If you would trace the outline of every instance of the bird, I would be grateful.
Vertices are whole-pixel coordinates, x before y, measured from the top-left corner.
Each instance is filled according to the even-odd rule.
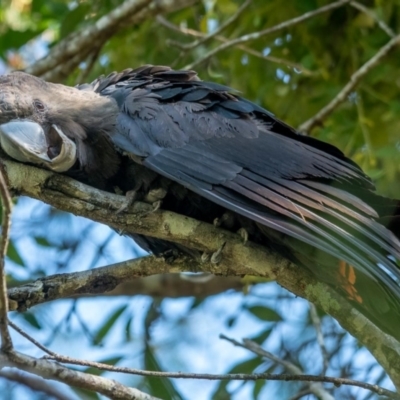
[[[5,153],[15,160],[40,166],[69,176],[100,189],[125,193],[128,201],[145,201],[165,209],[225,228],[280,254],[333,288],[384,332],[400,340],[400,201],[383,197],[376,193],[374,184],[358,165],[344,155],[338,148],[297,131],[260,106],[240,96],[238,92],[221,84],[201,80],[195,71],[174,70],[167,66],[145,65],[100,77],[91,83],[71,87],[52,83],[20,71],[0,76],[0,144]],[[134,234],[135,241],[146,250],[160,256],[172,250],[191,251],[168,241]]]

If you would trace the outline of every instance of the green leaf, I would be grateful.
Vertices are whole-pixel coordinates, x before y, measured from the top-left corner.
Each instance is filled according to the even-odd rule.
[[[51,247],[51,245],[48,241],[47,238],[39,236],[35,237],[34,238],[37,244],[45,247]]]
[[[251,306],[247,308],[248,311],[261,320],[266,321],[271,321],[275,322],[282,321],[282,317],[274,310],[270,308],[263,306]]]
[[[251,373],[259,366],[262,361],[261,357],[256,357],[246,360],[237,364],[226,373],[232,374],[237,373]],[[227,386],[230,382],[229,380],[225,380],[220,382],[219,386],[217,388],[212,397],[213,400],[225,400],[230,398],[230,394],[227,390]]]
[[[182,400],[182,396],[178,392],[171,380],[167,378],[161,378],[149,377],[145,380],[150,389],[153,396],[161,398],[164,400]],[[145,354],[144,361],[145,359],[145,369],[153,371],[163,371],[157,360],[153,352],[152,348],[148,345],[146,345]]]
[[[19,254],[13,243],[13,241],[10,241],[9,244],[8,248],[7,255],[11,261],[12,260],[15,263],[21,266],[25,267],[24,261],[23,260]]]
[[[97,332],[93,339],[93,344],[97,345],[101,343],[112,328],[118,319],[123,313],[126,309],[128,305],[124,305],[116,310]]]
[[[22,314],[23,319],[27,322],[32,326],[37,329],[41,329],[42,327],[37,319],[35,315],[30,312],[24,312],[26,313]]]
[[[127,342],[130,342],[132,340],[131,331],[131,326],[133,319],[134,318],[129,318],[126,324],[125,329],[125,338]]]
[[[92,7],[92,5],[88,3],[82,3],[68,13],[65,17],[61,25],[60,32],[60,37],[65,38],[69,34],[74,31],[81,22],[85,20],[85,18],[89,13],[89,12]]]
[[[257,399],[265,385],[266,385],[267,381],[265,380],[258,380],[254,382],[253,395],[254,399]]]
[[[44,29],[33,30],[31,29],[27,29],[23,31],[19,31],[11,29],[8,29],[6,32],[0,35],[0,55],[4,55],[8,50],[14,49],[18,49],[32,39],[36,37],[43,32]]]
[[[265,341],[270,335],[272,331],[272,329],[266,329],[258,335],[254,337],[250,338],[253,341],[261,345],[261,344],[265,342]]]

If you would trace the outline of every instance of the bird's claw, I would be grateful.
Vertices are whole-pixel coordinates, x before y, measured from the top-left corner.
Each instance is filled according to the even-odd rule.
[[[216,227],[221,227],[225,228],[230,229],[234,226],[235,222],[235,217],[232,213],[228,212],[226,212],[219,218],[215,218],[213,221],[213,225]]]
[[[137,198],[137,191],[131,190],[133,191],[128,191],[125,196],[126,198],[124,203],[116,212],[116,214],[120,214],[124,212],[134,203]]]
[[[150,212],[155,212],[161,208],[162,201],[160,200],[156,201],[152,203],[153,210]]]
[[[248,231],[244,228],[240,228],[237,232],[237,233],[241,238],[243,242],[244,246],[248,241],[249,237],[249,235]]]
[[[210,262],[213,264],[218,264],[222,259],[222,252],[225,246],[226,242],[224,242],[220,248],[215,252],[211,255]]]
[[[201,263],[205,263],[209,261],[210,259],[210,254],[206,252],[203,252],[200,259]]]

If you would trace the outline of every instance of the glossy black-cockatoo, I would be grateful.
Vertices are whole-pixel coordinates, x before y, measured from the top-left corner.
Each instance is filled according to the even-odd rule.
[[[101,189],[113,191],[117,187],[139,200],[162,201],[162,208],[208,222],[218,221],[224,228],[232,230],[245,229],[250,239],[282,254],[336,289],[384,331],[400,340],[400,202],[379,196],[374,191],[374,185],[358,166],[335,147],[299,133],[259,106],[239,96],[228,87],[200,80],[194,71],[175,71],[163,66],[145,66],[99,78],[92,83],[74,88],[47,82],[22,72],[14,72],[0,77],[0,140],[2,149],[14,159],[39,165],[74,177]],[[158,239],[137,236],[137,243],[156,254],[163,253],[175,245]]]

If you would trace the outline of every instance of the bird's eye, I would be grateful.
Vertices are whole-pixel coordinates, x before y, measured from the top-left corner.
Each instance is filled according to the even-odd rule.
[[[39,100],[37,99],[35,99],[33,103],[36,110],[36,111],[40,112],[44,112],[46,109],[45,105]]]

